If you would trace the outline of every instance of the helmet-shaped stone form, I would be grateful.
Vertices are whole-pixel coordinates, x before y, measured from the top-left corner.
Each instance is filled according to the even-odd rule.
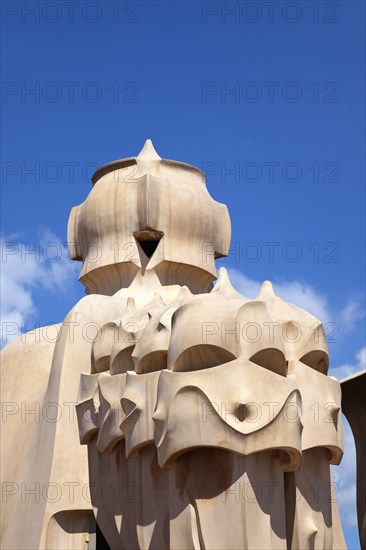
[[[204,174],[198,169],[185,163],[161,159],[148,139],[137,158],[127,158],[112,162],[98,169],[92,178],[93,188],[85,201],[72,209],[68,226],[69,253],[72,259],[83,261],[79,280],[85,285],[87,293],[112,295],[120,289],[129,286],[140,269],[144,272],[153,268],[162,285],[185,284],[195,293],[208,291],[216,276],[215,259],[228,254],[231,232],[230,220],[226,206],[213,200],[206,187]]]
[[[56,339],[49,339],[47,330],[22,336],[7,347],[1,361],[2,400],[6,405],[1,435],[5,441],[1,472],[5,499],[2,508],[2,544],[6,549],[68,550],[86,548],[106,548],[103,534],[110,548],[176,550],[254,549],[291,550],[341,550],[346,548],[333,491],[330,464],[339,464],[343,453],[340,383],[327,376],[329,359],[322,324],[309,313],[278,298],[268,280],[253,301],[233,289],[225,269],[221,267],[216,285],[210,289],[216,274],[214,259],[229,249],[230,223],[226,207],[214,201],[207,191],[202,173],[192,166],[160,159],[149,140],[137,158],[120,160],[100,168],[93,178],[94,187],[85,202],[72,210],[69,225],[70,255],[83,263],[80,279],[90,294],[79,300],[59,327]]]

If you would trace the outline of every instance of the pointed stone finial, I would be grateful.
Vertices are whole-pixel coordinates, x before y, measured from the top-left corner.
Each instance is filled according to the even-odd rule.
[[[233,290],[227,271],[224,267],[220,267],[218,271],[218,275],[216,283],[214,287],[211,292],[213,293],[216,292],[220,291],[226,288],[227,289]]]
[[[138,153],[137,159],[145,162],[162,160],[161,159],[161,158],[156,151],[151,140],[147,139],[142,149],[139,154]]]
[[[264,281],[260,290],[256,298],[258,300],[264,300],[273,298],[276,296],[271,282],[269,281]]]
[[[215,285],[211,292],[212,293],[219,292],[226,295],[226,296],[230,296],[239,298],[247,300],[247,298],[238,292],[232,285],[228,274],[226,268],[220,267],[218,271],[218,277]]]

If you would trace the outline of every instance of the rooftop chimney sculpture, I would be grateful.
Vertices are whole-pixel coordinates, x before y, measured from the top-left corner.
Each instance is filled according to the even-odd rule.
[[[68,226],[71,258],[82,262],[80,279],[89,294],[79,301],[57,328],[59,337],[54,344],[41,329],[8,345],[3,353],[3,388],[7,402],[24,402],[29,412],[40,403],[37,421],[28,413],[25,419],[10,408],[3,429],[7,442],[3,464],[6,499],[3,505],[3,547],[9,549],[160,549],[184,550],[193,549],[314,549],[339,550],[345,547],[329,466],[341,462],[342,454],[341,384],[327,375],[329,361],[322,324],[314,316],[276,296],[270,282],[265,282],[254,301],[235,291],[224,268],[220,269],[216,284],[215,258],[226,255],[230,244],[230,221],[226,207],[210,198],[202,172],[191,165],[159,158],[149,139],[138,156],[109,163],[94,174],[92,190],[83,204],[72,209]]]

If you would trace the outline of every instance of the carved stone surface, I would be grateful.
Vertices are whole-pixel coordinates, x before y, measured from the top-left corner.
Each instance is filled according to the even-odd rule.
[[[4,548],[91,548],[94,530],[91,511],[110,548],[143,549],[337,549],[345,548],[330,472],[330,464],[340,464],[343,452],[340,384],[327,376],[329,361],[322,324],[309,313],[276,297],[270,282],[265,282],[254,301],[233,290],[226,270],[221,267],[216,284],[215,259],[229,251],[230,223],[226,207],[209,197],[202,172],[191,166],[159,158],[149,140],[138,157],[116,161],[99,169],[93,179],[94,187],[84,203],[72,210],[69,223],[70,255],[83,263],[80,278],[90,295],[79,301],[59,327],[60,337],[53,347],[41,338],[39,347],[27,335],[25,342],[15,341],[3,351],[6,400],[19,402],[19,395],[30,406],[36,398],[43,409],[53,403],[61,407],[62,414],[54,423],[42,413],[36,424],[8,411],[3,479],[8,484],[2,522]],[[41,497],[35,501],[21,497],[21,483],[33,488],[38,484]],[[58,498],[44,497],[45,487],[58,489]],[[85,338],[85,327],[95,326],[94,338]],[[35,380],[31,390],[24,378]],[[13,518],[22,517],[21,525]]]

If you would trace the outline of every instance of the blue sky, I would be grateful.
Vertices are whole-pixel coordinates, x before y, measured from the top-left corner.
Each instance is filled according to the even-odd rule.
[[[160,156],[192,163],[208,172],[207,185],[212,196],[229,207],[233,229],[230,258],[220,264],[229,268],[236,286],[252,296],[261,281],[271,279],[281,296],[308,309],[323,320],[336,341],[329,344],[333,374],[341,377],[363,367],[365,348],[364,332],[365,270],[364,254],[365,92],[364,69],[365,4],[360,1],[317,2],[310,1],[280,2],[111,2],[99,2],[75,2],[73,6],[62,2],[2,2],[2,192],[3,320],[28,328],[60,321],[85,291],[77,281],[78,265],[68,261],[64,248],[67,220],[71,207],[82,202],[91,188],[90,177],[96,167],[117,158],[137,155],[147,137],[152,139]],[[353,455],[351,450],[339,482],[344,505],[341,509],[349,548],[359,548],[352,501],[354,497]]]

